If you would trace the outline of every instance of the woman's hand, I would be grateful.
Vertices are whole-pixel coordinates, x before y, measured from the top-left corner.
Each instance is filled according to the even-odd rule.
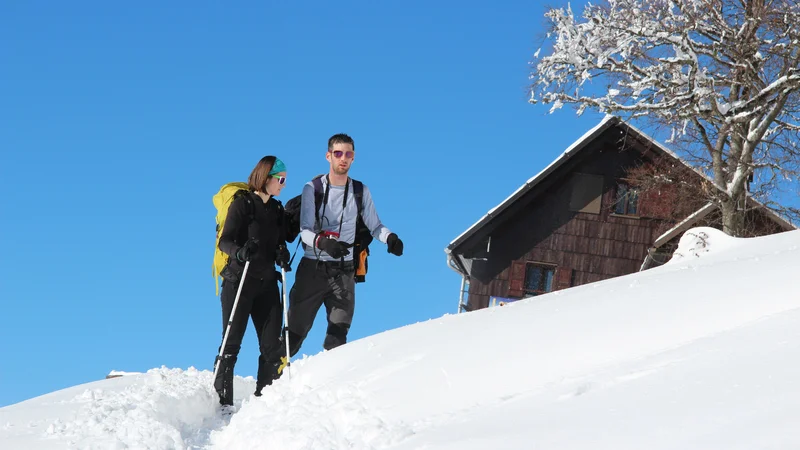
[[[235,254],[236,258],[240,262],[251,261],[253,257],[258,251],[258,241],[254,238],[250,238],[246,243],[237,250]]]

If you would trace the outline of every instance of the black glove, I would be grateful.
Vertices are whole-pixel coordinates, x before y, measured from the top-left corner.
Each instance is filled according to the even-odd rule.
[[[290,259],[291,258],[290,253],[285,245],[280,245],[277,247],[276,254],[275,263],[279,266],[283,268],[287,272],[291,272]]]
[[[317,242],[317,247],[321,250],[327,253],[333,258],[341,258],[349,254],[350,252],[349,248],[353,245],[345,242],[341,242],[328,236],[321,236]]]
[[[251,261],[253,257],[258,251],[258,242],[255,238],[250,238],[247,242],[236,251],[235,254],[236,259],[240,262]]]
[[[395,233],[391,233],[387,239],[387,251],[397,256],[402,256],[404,246],[402,241],[398,237]]]

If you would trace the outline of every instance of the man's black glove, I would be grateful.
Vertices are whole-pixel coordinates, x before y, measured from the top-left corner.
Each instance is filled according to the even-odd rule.
[[[277,265],[281,267],[287,272],[291,272],[290,259],[290,253],[285,245],[279,245],[276,250],[276,256],[275,261]]]
[[[397,256],[402,256],[404,246],[402,241],[398,237],[395,233],[391,233],[387,239],[387,251]]]
[[[255,238],[250,238],[247,242],[236,251],[235,254],[236,259],[240,262],[251,261],[253,257],[258,251],[258,242]]]
[[[328,236],[321,236],[317,242],[317,247],[321,250],[325,252],[333,258],[341,258],[349,254],[350,252],[349,248],[353,245],[345,242],[341,242]]]

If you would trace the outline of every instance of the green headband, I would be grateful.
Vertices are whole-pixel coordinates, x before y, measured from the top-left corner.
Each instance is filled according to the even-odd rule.
[[[276,158],[275,162],[273,165],[272,169],[269,173],[270,177],[278,173],[287,171],[286,170],[286,166],[285,165],[280,159]]]

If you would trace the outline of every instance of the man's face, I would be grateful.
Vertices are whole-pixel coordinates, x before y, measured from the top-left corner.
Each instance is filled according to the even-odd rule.
[[[348,143],[335,143],[329,150],[326,155],[326,159],[330,162],[331,168],[336,175],[346,175],[354,159],[354,153],[353,146]]]

